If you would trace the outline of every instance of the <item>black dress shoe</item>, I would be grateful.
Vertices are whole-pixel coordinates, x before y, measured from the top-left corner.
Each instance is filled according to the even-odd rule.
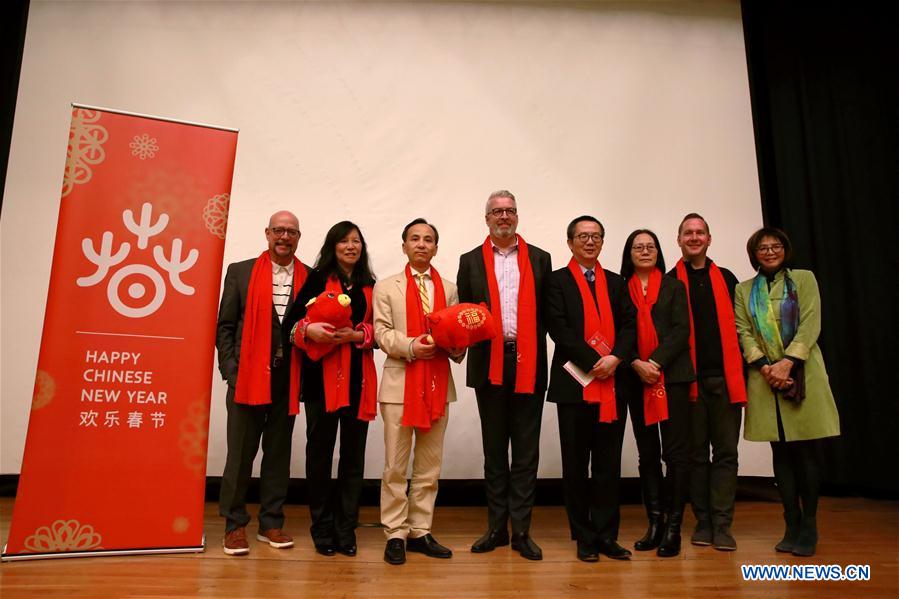
[[[473,553],[484,553],[492,551],[497,547],[509,545],[509,536],[507,530],[490,529],[470,547]]]
[[[621,560],[628,560],[632,554],[630,551],[622,547],[615,541],[610,539],[609,539],[599,541],[598,550],[599,553],[612,559]]]
[[[595,562],[599,561],[599,554],[595,546],[585,543],[579,541],[577,544],[577,557],[580,561],[589,562]]]
[[[421,537],[407,539],[406,550],[410,552],[415,552],[424,554],[430,557],[447,559],[452,557],[452,551],[448,548],[438,543],[431,534],[427,534]]]
[[[528,533],[513,533],[511,540],[511,545],[512,549],[519,552],[522,557],[531,560],[543,560],[542,549],[529,537]]]
[[[318,544],[315,544],[315,548],[316,552],[322,555],[327,556],[334,556],[337,550],[337,548],[333,544],[322,543]]]
[[[399,565],[405,563],[406,559],[405,545],[403,540],[398,538],[388,539],[384,554],[384,560],[388,563],[394,565]]]
[[[357,554],[357,544],[349,544],[347,545],[339,545],[336,547],[336,551],[341,554],[350,557],[355,557]]]

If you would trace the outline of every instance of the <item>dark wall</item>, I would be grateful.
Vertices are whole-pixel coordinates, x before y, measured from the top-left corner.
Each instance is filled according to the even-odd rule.
[[[742,6],[764,217],[767,224],[785,229],[794,243],[794,266],[813,270],[819,282],[823,309],[821,343],[841,418],[842,438],[825,443],[829,482],[846,484],[867,495],[897,495],[899,479],[895,465],[899,435],[899,395],[893,380],[897,367],[895,294],[887,291],[899,274],[899,259],[894,240],[899,222],[897,175],[899,168],[897,69],[897,16],[896,3],[743,1]]]
[[[2,200],[5,188],[5,183],[10,147],[13,122],[21,66],[29,4],[29,0],[10,0],[0,4],[0,210],[2,210]]]

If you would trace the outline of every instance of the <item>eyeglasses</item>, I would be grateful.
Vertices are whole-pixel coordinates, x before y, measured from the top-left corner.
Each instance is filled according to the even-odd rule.
[[[770,253],[773,254],[777,254],[781,252],[784,248],[783,244],[773,244],[769,245],[764,245],[756,247],[756,252],[760,254],[766,254]]]
[[[603,238],[600,233],[582,233],[575,235],[575,238],[582,243],[585,243],[589,240],[595,243],[599,243]]]
[[[506,214],[510,216],[517,216],[517,209],[513,207],[510,208],[495,208],[490,210],[489,213],[498,218]]]
[[[656,244],[642,244],[632,245],[632,251],[639,254],[645,251],[650,253],[657,250]]]
[[[299,238],[300,234],[300,231],[296,229],[281,227],[276,227],[269,229],[275,238],[279,238],[286,235],[288,238],[293,239]]]

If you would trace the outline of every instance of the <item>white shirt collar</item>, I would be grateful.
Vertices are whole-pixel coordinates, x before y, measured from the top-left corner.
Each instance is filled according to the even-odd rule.
[[[429,266],[427,270],[422,273],[420,273],[414,268],[410,266],[410,270],[413,276],[417,278],[419,274],[423,274],[428,279],[432,278],[431,271],[432,270],[430,266]]]
[[[292,259],[287,266],[283,266],[276,263],[272,260],[272,270],[273,274],[277,274],[283,271],[285,271],[289,276],[293,276],[294,266],[294,262]]]
[[[495,243],[491,237],[490,241],[494,252],[500,253],[502,255],[507,255],[517,250],[518,246],[518,239],[516,235],[515,241],[512,245],[505,249],[501,248],[497,245]]]

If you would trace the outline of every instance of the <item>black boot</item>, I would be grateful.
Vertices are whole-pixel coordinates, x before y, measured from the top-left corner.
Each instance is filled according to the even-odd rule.
[[[673,557],[679,554],[681,546],[681,525],[683,517],[683,511],[672,511],[667,514],[667,520],[663,536],[657,550],[657,555],[661,557]]]
[[[660,512],[649,512],[648,517],[649,524],[646,532],[643,537],[634,543],[634,548],[638,551],[649,551],[657,548],[662,541],[662,537],[665,531],[665,524],[663,516]]]
[[[646,464],[642,459],[640,465],[640,479],[642,496],[648,519],[648,528],[643,537],[634,543],[634,548],[638,551],[649,551],[658,547],[664,532],[664,526],[662,496],[662,490],[663,482],[660,463],[656,460],[646,460]]]
[[[795,509],[785,509],[784,514],[784,518],[786,527],[784,536],[780,542],[775,546],[775,551],[780,552],[789,553],[793,552],[800,531],[801,513],[798,509],[798,504]]]
[[[773,468],[777,488],[784,510],[784,517],[786,528],[783,539],[774,547],[777,552],[792,552],[799,534],[802,512],[800,507],[799,486],[795,469],[794,445],[784,442],[772,442]]]
[[[815,554],[818,537],[816,522],[816,517],[813,515],[803,515],[800,524],[799,533],[792,550],[793,555],[808,557]]]

